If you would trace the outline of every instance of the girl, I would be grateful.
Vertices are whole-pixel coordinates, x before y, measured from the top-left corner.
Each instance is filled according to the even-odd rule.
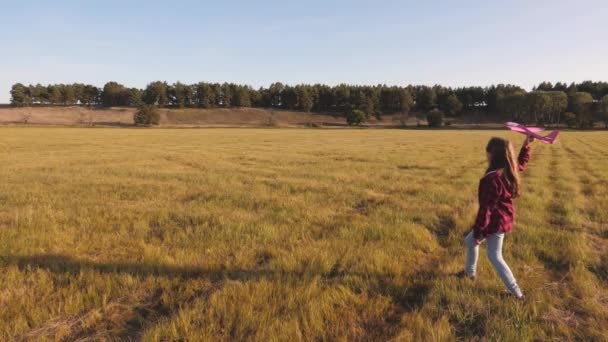
[[[479,201],[479,210],[472,231],[465,237],[466,249],[466,260],[464,276],[474,279],[476,274],[476,269],[479,251],[479,246],[483,241],[487,241],[487,256],[510,293],[520,300],[525,298],[502,254],[502,245],[505,233],[510,233],[513,227],[514,215],[513,199],[520,195],[520,179],[518,171],[523,171],[530,158],[530,143],[535,139],[527,136],[516,161],[512,144],[508,140],[500,138],[492,138],[486,148],[489,165],[485,175],[480,181],[478,193]]]

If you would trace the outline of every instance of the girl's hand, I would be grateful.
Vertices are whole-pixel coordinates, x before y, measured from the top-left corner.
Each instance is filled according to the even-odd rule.
[[[526,136],[524,143],[524,145],[527,145],[531,143],[535,140],[535,138],[531,136]]]
[[[482,243],[483,239],[475,239],[475,243],[476,245],[480,245]]]

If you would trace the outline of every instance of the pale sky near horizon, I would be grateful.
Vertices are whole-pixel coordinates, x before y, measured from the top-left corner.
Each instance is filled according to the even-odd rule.
[[[412,84],[459,86],[511,83],[528,89],[542,81],[579,82],[585,80],[608,81],[608,3],[599,0],[511,1],[359,1],[355,0],[263,1],[131,1],[127,0],[81,1],[12,1],[0,0],[0,103],[8,103],[12,83],[89,83],[101,87],[108,81],[116,81],[131,87],[142,87],[154,80],[179,81],[190,83],[201,81],[242,83],[254,86],[266,86],[275,81],[291,84],[303,83]]]

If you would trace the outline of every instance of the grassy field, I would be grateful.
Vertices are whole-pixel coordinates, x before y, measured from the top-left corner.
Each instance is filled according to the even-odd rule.
[[[519,149],[523,136],[503,131],[327,130],[267,129],[104,129],[0,127],[0,340],[212,340],[402,340],[406,341],[467,339],[519,341],[532,340],[608,340],[608,132],[565,133],[555,146],[534,143],[532,160],[524,175],[523,197],[517,201],[518,215],[514,233],[505,239],[505,255],[528,299],[523,303],[503,296],[504,287],[482,251],[476,283],[453,276],[463,268],[464,238],[475,217],[477,184],[485,168],[485,144],[492,135],[511,137]]]

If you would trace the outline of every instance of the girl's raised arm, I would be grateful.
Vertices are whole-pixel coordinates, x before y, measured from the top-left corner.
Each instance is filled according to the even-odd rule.
[[[531,151],[530,143],[534,141],[534,138],[530,136],[527,136],[521,149],[518,158],[518,165],[519,171],[524,171],[526,166],[530,159],[530,149]]]

